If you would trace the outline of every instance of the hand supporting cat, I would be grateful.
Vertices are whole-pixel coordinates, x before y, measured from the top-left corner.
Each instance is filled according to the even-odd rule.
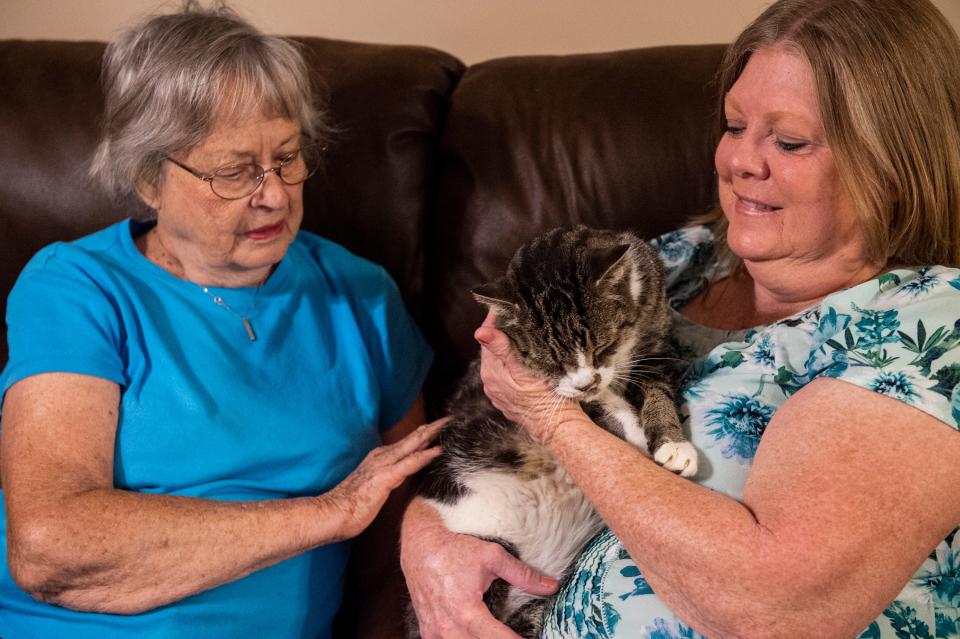
[[[553,434],[566,419],[586,418],[585,414],[579,402],[558,395],[546,381],[532,374],[516,357],[512,351],[508,337],[496,327],[495,313],[491,308],[480,328],[476,330],[474,336],[481,346],[481,360],[480,377],[484,384],[484,392],[493,405],[508,419],[520,425],[539,443],[547,445]]]
[[[511,349],[509,338],[497,328],[495,313],[491,308],[480,328],[476,330],[474,336],[481,346],[481,359],[480,376],[484,386],[484,392],[491,403],[509,419],[521,426],[539,443],[547,446],[553,435],[565,422],[588,418],[579,402],[558,395],[546,381],[533,375],[517,358]],[[654,459],[669,470],[687,477],[694,475],[697,469],[696,452],[688,442],[661,441],[652,450]],[[644,408],[645,414],[664,408],[654,401],[654,394],[650,393]],[[672,402],[668,402],[667,412],[672,411]],[[642,449],[647,446],[636,441]]]
[[[423,633],[412,633],[422,639],[451,639],[463,637],[482,637],[486,639],[519,639],[517,635],[492,617],[483,600],[484,595],[495,580],[500,579],[526,592],[543,597],[553,595],[559,587],[558,580],[543,574],[513,556],[500,545],[467,535],[452,536],[434,509],[423,501],[416,500],[409,507],[417,516],[404,518],[403,537],[417,539],[417,546],[429,549],[429,559],[423,564],[411,560],[410,553],[401,553],[402,568],[407,577],[425,575],[424,579],[410,579],[411,583],[427,586],[410,588],[411,599],[422,616],[419,626]],[[480,572],[466,570],[448,570],[457,565],[465,554],[479,559]],[[443,579],[435,578],[442,573]],[[464,629],[470,634],[461,634]]]

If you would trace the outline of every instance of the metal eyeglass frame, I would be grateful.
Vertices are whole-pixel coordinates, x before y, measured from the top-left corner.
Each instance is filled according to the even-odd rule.
[[[318,154],[325,150],[327,146],[322,146],[318,143],[312,143],[303,146],[283,159],[275,167],[266,168],[254,162],[223,166],[217,169],[211,174],[206,174],[189,167],[169,156],[164,156],[165,160],[186,171],[195,177],[209,184],[211,190],[216,196],[226,200],[239,200],[254,194],[264,183],[267,173],[275,173],[284,184],[291,186],[304,183],[319,169],[319,162],[302,180],[292,183],[286,181],[282,173],[285,164],[297,155],[303,153],[304,149],[315,148]],[[246,193],[235,197],[226,197],[217,192],[213,186],[213,180],[217,177],[216,172],[238,166],[253,166],[260,171],[256,183],[253,189]]]

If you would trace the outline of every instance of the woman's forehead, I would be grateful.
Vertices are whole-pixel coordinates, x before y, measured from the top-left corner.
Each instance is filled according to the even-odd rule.
[[[804,56],[790,49],[782,47],[772,47],[758,50],[750,57],[743,71],[725,96],[724,102],[726,110],[748,115],[762,115],[766,120],[785,121],[812,126],[820,126],[819,102],[812,68]]]
[[[217,156],[222,155],[258,155],[265,150],[273,150],[297,141],[301,133],[299,122],[287,118],[261,114],[238,119],[218,120],[209,134],[192,149],[191,155]]]

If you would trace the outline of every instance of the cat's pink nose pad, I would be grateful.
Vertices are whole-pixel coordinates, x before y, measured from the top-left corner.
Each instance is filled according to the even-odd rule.
[[[593,392],[597,390],[601,381],[601,377],[599,373],[595,373],[592,381],[584,385],[577,386],[576,389],[585,394]]]

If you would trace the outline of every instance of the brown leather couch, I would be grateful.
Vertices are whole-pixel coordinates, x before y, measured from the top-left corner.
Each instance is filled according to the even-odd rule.
[[[680,225],[689,214],[708,210],[713,200],[712,144],[717,122],[712,79],[724,47],[718,45],[648,48],[600,54],[500,58],[467,67],[451,55],[428,48],[366,44],[305,37],[310,64],[327,88],[333,120],[340,128],[324,174],[313,177],[306,187],[304,228],[333,239],[390,270],[438,355],[427,393],[433,410],[477,350],[471,335],[484,313],[468,294],[471,288],[501,273],[517,246],[542,230],[579,223],[605,228],[631,228],[648,238]],[[48,243],[80,237],[126,216],[124,209],[112,206],[86,177],[87,163],[96,142],[102,99],[98,79],[102,42],[0,41],[0,311],[20,270],[33,253]],[[6,324],[0,325],[0,365],[7,360]]]
[[[712,147],[718,123],[712,79],[724,47],[720,45],[650,48],[600,54],[501,58],[467,67],[451,55],[427,48],[365,44],[306,37],[310,65],[327,87],[332,117],[340,131],[329,152],[328,167],[305,186],[305,227],[387,267],[438,355],[427,389],[429,410],[436,415],[448,391],[478,350],[471,335],[485,313],[470,297],[469,289],[500,274],[519,244],[543,230],[580,223],[603,228],[629,228],[648,238],[681,225],[688,215],[709,210],[714,198]],[[112,206],[85,175],[96,141],[102,101],[98,78],[103,42],[0,41],[0,312],[20,270],[35,251],[54,241],[75,239],[127,216],[122,207]],[[0,366],[7,362],[6,326],[0,323]]]

